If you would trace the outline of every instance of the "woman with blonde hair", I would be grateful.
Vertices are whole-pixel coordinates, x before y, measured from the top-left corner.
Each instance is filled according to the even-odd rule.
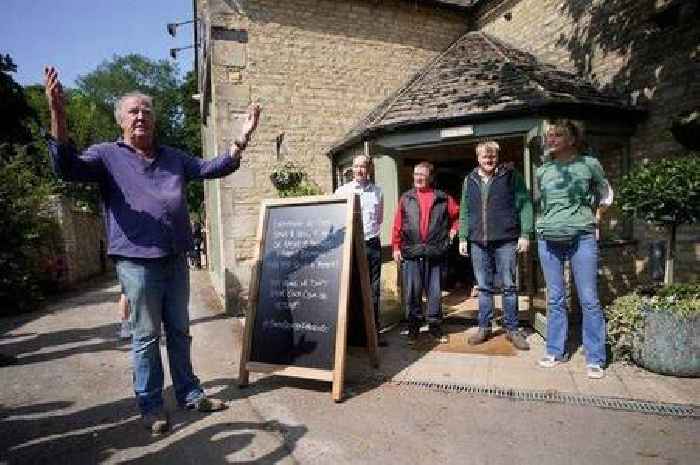
[[[536,225],[539,257],[547,287],[547,332],[546,353],[539,363],[540,367],[551,368],[566,360],[568,356],[565,349],[568,326],[564,272],[564,262],[569,260],[582,312],[582,338],[586,358],[588,378],[603,378],[606,359],[606,326],[597,290],[598,255],[597,232],[597,220],[601,211],[612,203],[613,194],[599,161],[586,150],[582,130],[578,124],[570,120],[551,120],[546,136],[546,143],[550,151],[550,158],[537,169],[535,196],[539,204],[539,213]]]

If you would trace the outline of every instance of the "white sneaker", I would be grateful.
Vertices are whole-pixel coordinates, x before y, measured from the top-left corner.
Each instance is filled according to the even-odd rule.
[[[588,364],[587,367],[587,374],[588,378],[593,379],[600,379],[604,377],[605,373],[603,369],[600,365],[596,364]]]
[[[540,367],[547,368],[552,368],[556,366],[561,363],[563,363],[561,361],[556,359],[554,355],[547,354],[537,362]]]

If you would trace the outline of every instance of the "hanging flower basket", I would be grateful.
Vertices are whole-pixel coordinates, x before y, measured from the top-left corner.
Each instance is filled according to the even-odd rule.
[[[686,148],[690,150],[700,150],[700,111],[697,110],[692,112],[680,115],[672,119],[671,131],[675,139]]]
[[[277,190],[283,191],[291,189],[299,185],[305,177],[305,173],[302,169],[291,162],[287,162],[276,167],[270,175],[270,180]]]

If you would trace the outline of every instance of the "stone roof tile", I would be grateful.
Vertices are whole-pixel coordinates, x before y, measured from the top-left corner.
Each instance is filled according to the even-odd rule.
[[[482,0],[437,0],[436,3],[441,3],[452,6],[465,7],[465,8],[474,6]]]
[[[372,110],[366,117],[361,119],[332,150],[333,151],[368,132],[384,128],[395,128],[429,122],[501,112],[534,109],[550,104],[582,104],[592,106],[634,110],[623,96],[598,89],[585,79],[542,62],[533,55],[514,48],[480,31],[465,34],[397,91]]]

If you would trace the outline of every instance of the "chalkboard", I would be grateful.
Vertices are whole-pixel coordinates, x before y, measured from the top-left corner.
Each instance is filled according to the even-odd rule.
[[[251,361],[327,369],[333,369],[338,301],[340,288],[340,272],[343,260],[342,249],[347,234],[345,204],[330,203],[321,205],[302,205],[269,207],[260,276],[258,304],[253,333]]]
[[[368,346],[372,363],[376,365],[376,331],[372,314],[368,275],[364,250],[358,200],[354,197],[319,196],[263,202],[258,233],[258,251],[256,265],[251,282],[251,307],[248,313],[238,384],[247,385],[249,371],[261,371],[324,380],[333,382],[333,396],[336,401],[341,398],[344,364],[348,327],[348,304],[353,293],[350,321],[362,323],[362,328],[353,328],[350,334],[359,334],[359,339]]]

